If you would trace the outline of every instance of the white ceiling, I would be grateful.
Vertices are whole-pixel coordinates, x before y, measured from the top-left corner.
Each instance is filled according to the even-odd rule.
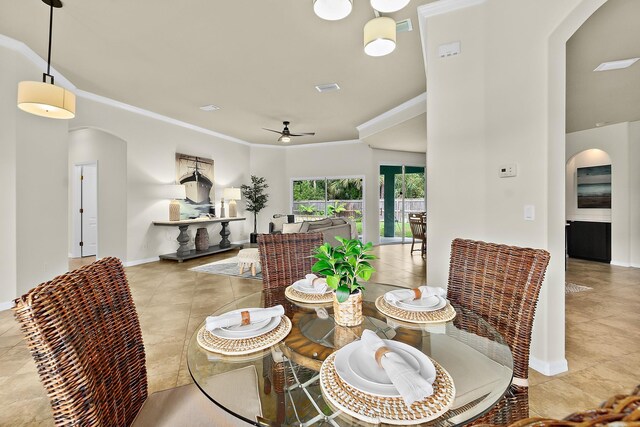
[[[599,123],[611,124],[620,122],[640,120],[640,62],[627,69],[602,72],[592,72],[602,62],[636,57],[640,57],[640,0],[609,0],[572,36],[567,45],[567,132],[571,132],[593,128]]]
[[[317,132],[315,137],[294,138],[293,144],[358,139],[357,126],[425,91],[425,75],[416,10],[418,6],[433,0],[413,0],[406,8],[389,16],[397,20],[412,18],[415,31],[398,34],[396,51],[386,57],[374,58],[364,55],[361,29],[374,15],[368,1],[356,0],[352,14],[341,22],[324,21],[313,14],[311,0],[195,0],[179,1],[157,0],[110,0],[104,1],[64,0],[64,8],[54,11],[53,66],[80,89],[222,133],[253,143],[275,144],[278,136],[260,128],[282,129],[282,120],[291,120],[291,132]],[[0,33],[23,42],[46,59],[49,8],[40,0],[1,0]],[[314,85],[337,82],[343,88],[339,92],[319,94]],[[198,106],[213,104],[223,107],[217,112],[202,112]]]

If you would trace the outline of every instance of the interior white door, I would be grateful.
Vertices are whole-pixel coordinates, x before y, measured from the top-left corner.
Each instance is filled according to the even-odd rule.
[[[82,203],[82,256],[93,256],[97,254],[98,223],[97,192],[97,164],[82,165],[81,205]]]

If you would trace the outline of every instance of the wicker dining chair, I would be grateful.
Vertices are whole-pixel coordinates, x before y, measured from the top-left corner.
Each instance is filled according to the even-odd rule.
[[[193,384],[147,395],[147,378],[144,348],[139,321],[122,264],[117,258],[105,258],[42,284],[15,300],[14,313],[20,325],[51,403],[55,424],[59,426],[176,426],[202,426],[207,425],[226,426],[249,425],[231,416],[212,402]]]
[[[412,235],[411,253],[417,250],[420,250],[422,257],[426,256],[426,224],[425,220],[424,213],[410,213],[409,216],[409,222]],[[417,239],[421,244],[420,249],[414,249],[414,246]]]
[[[504,338],[512,351],[514,363],[514,380],[508,392],[492,410],[475,423],[479,424],[487,423],[499,425],[506,425],[529,416],[528,395],[528,376],[529,354],[532,325],[540,289],[550,257],[546,250],[525,248],[456,238],[452,243],[447,296],[451,302],[472,310],[481,316],[495,328]]]
[[[286,313],[289,317],[293,317],[293,305],[284,296],[284,292],[278,292],[309,274],[315,261],[312,255],[315,248],[323,244],[323,235],[319,233],[285,233],[283,234],[262,234],[258,236],[258,244],[262,271],[265,306],[283,305]],[[285,416],[285,390],[288,380],[285,363],[279,353],[270,358],[265,358],[263,373],[264,379],[264,390],[268,395],[273,387],[278,400],[277,421],[282,424]]]

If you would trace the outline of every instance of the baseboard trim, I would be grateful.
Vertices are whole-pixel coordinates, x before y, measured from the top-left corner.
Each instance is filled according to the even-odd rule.
[[[236,245],[245,244],[250,242],[250,240],[248,239],[243,239],[245,240],[235,241],[231,241],[231,244]]]
[[[610,265],[622,267],[630,267],[631,265],[627,262],[621,262],[613,260],[611,260],[610,263]]]
[[[3,311],[11,309],[14,306],[13,301],[8,301],[6,302],[0,302],[0,311]]]
[[[124,266],[126,267],[130,267],[148,263],[159,261],[161,259],[158,256],[154,257],[145,259],[130,261],[124,262]]]
[[[550,362],[543,361],[531,356],[529,362],[529,366],[533,369],[542,374],[546,376],[553,376],[568,371],[568,364],[566,358],[558,361]]]
[[[640,264],[631,263],[633,264],[629,265],[633,268],[640,268]]]

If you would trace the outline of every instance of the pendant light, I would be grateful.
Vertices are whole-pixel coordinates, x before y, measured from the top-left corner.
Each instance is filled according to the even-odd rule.
[[[377,57],[386,55],[392,52],[396,46],[396,23],[392,18],[386,17],[377,17],[367,22],[364,27],[364,50],[367,55]]]
[[[54,84],[54,76],[50,75],[51,57],[53,14],[53,8],[62,8],[62,2],[59,0],[41,0],[46,4],[50,6],[50,16],[47,70],[43,75],[42,82],[30,81],[23,81],[19,83],[17,105],[22,110],[32,114],[49,118],[62,119],[70,119],[75,117],[75,95],[71,92],[61,87]],[[48,78],[51,82],[46,82]]]
[[[371,6],[376,10],[383,13],[390,13],[398,11],[402,9],[409,4],[410,0],[370,0]]]
[[[342,19],[348,16],[351,12],[353,5],[353,0],[314,0],[313,5],[314,11],[317,16],[323,19],[333,21]]]

